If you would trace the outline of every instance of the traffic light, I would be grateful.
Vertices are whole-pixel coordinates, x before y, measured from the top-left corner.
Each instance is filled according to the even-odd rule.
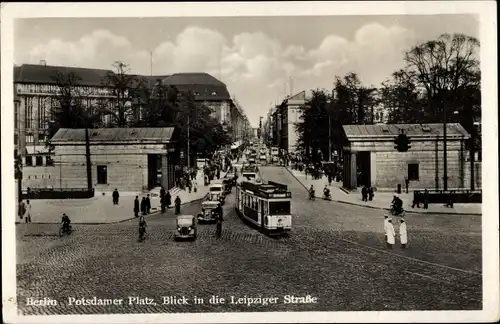
[[[400,152],[407,152],[411,147],[410,142],[411,144],[410,140],[407,135],[402,133],[397,136],[394,142],[395,142],[395,149],[399,151]]]

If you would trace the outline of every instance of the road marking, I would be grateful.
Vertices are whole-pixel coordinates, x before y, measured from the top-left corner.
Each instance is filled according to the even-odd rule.
[[[448,266],[419,259],[407,256],[394,253],[369,246],[344,239],[340,239],[340,240],[356,245],[368,248],[369,249],[388,254],[392,255],[422,263],[453,270],[465,273],[481,276],[482,274],[474,271],[466,270],[458,268]]]
[[[444,280],[435,278],[431,276],[426,275],[405,270],[403,272],[415,275],[421,277],[430,279],[435,281],[447,283],[449,284],[451,282]]]

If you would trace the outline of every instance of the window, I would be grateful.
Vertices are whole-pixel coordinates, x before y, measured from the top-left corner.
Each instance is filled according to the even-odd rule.
[[[270,202],[269,205],[269,214],[272,215],[289,215],[290,213],[290,201],[283,201],[279,202]]]
[[[27,156],[25,157],[26,161],[26,163],[25,161],[26,166],[33,166],[33,163],[32,156]]]
[[[408,180],[411,181],[418,181],[419,179],[419,164],[415,163],[411,163],[413,164],[408,164]]]
[[[97,167],[97,184],[107,184],[107,166],[99,165]]]
[[[46,165],[48,166],[52,166],[54,165],[54,161],[51,156],[47,156],[46,159]]]
[[[34,136],[32,135],[26,135],[25,138],[25,142],[28,143],[33,143],[34,139]]]
[[[35,161],[36,159],[36,166],[43,166],[43,157],[41,156],[36,156]]]
[[[14,145],[18,145],[18,134],[14,134]]]

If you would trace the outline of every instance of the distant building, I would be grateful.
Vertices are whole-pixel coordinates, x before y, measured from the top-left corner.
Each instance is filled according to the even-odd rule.
[[[231,126],[231,109],[233,105],[230,95],[225,84],[209,74],[205,73],[176,73],[162,80],[163,84],[173,86],[181,92],[190,91],[194,94],[195,100],[204,104],[208,107],[212,109],[214,117],[222,124],[226,124]]]
[[[344,188],[353,189],[360,185],[370,185],[381,190],[396,190],[398,183],[404,188],[406,178],[410,181],[409,189],[443,189],[443,124],[388,124],[384,125],[344,125],[345,142],[343,155],[344,171]],[[470,163],[464,142],[471,137],[459,123],[449,123],[447,127],[447,166],[448,188],[470,188]],[[411,141],[411,147],[408,152],[397,152],[394,141],[402,129]],[[475,188],[481,188],[481,168],[479,162],[475,167]]]
[[[102,85],[102,79],[111,70],[104,70],[55,66],[26,64],[14,67],[14,89],[18,104],[16,105],[18,122],[15,126],[19,135],[18,143],[21,154],[30,154],[35,160],[38,153],[46,154],[45,141],[50,122],[53,118],[52,114],[59,104],[57,97],[59,93],[57,78],[58,74],[65,74],[74,73],[79,79],[76,87],[82,99],[82,104],[89,109],[97,104],[102,105],[111,104],[114,98],[111,89]],[[104,116],[102,121],[105,125],[109,120]]]
[[[268,117],[268,130],[272,145],[279,147],[281,149],[290,153],[296,153],[298,149],[298,133],[296,129],[297,125],[301,122],[301,108],[305,106],[308,98],[305,90],[288,97],[283,100],[282,103],[272,108]]]
[[[111,191],[116,188],[121,191],[139,191],[152,188],[161,184],[167,189],[174,187],[174,166],[178,158],[174,148],[175,140],[175,133],[174,128],[104,128],[100,129],[89,129],[91,166],[92,172],[92,187],[97,191]],[[28,169],[27,179],[23,181],[23,188],[87,188],[87,177],[85,135],[85,129],[61,129],[53,137],[51,142],[55,147],[53,161],[50,166],[45,166],[42,174],[46,179],[34,179],[36,168]]]

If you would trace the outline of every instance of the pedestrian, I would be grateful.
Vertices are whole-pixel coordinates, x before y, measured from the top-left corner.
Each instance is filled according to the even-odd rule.
[[[424,190],[423,202],[424,206],[423,207],[424,209],[428,209],[429,197],[429,193],[427,189]]]
[[[140,203],[140,208],[142,215],[146,215],[147,208],[145,207],[147,206],[146,199],[145,197],[142,197],[141,204]]]
[[[31,216],[32,212],[31,207],[30,200],[27,200],[26,203],[25,207],[25,211],[24,216],[26,224],[27,223],[31,223],[32,221]]]
[[[405,190],[406,188],[406,192],[408,195],[409,181],[409,180],[406,176],[405,178],[405,188],[406,186]]]
[[[400,234],[401,248],[404,249],[405,249],[408,241],[407,234],[407,228],[406,223],[403,218],[399,221],[401,222],[399,230]]]
[[[151,205],[150,196],[151,195],[147,194],[146,201],[146,214],[149,214],[151,209]]]
[[[160,193],[160,198],[163,198],[165,196],[166,192],[163,186],[161,186]]]
[[[119,193],[117,189],[115,187],[115,189],[112,194],[113,201],[113,205],[118,205],[119,199]]]
[[[387,238],[388,224],[388,215],[384,215],[384,230],[385,236],[384,241],[387,242]]]
[[[370,186],[368,188],[369,201],[372,201],[374,197],[374,193],[373,188],[374,187]]]
[[[134,213],[135,217],[138,217],[138,214],[140,209],[140,205],[139,201],[138,196],[136,196],[134,202]]]
[[[412,205],[412,209],[413,207],[414,209],[416,204],[417,208],[420,208],[421,195],[420,191],[414,191],[413,201]]]
[[[447,203],[446,206],[452,208],[454,207],[454,191],[451,191],[448,195]]]
[[[367,201],[368,191],[367,187],[365,186],[363,186],[361,191],[362,195],[362,201]]]
[[[328,176],[328,185],[331,186],[332,179],[332,175],[329,171]]]
[[[387,229],[387,238],[386,245],[387,243],[387,248],[392,249],[392,247],[395,243],[395,231],[392,222],[392,218],[388,218]]]
[[[180,211],[181,201],[178,195],[175,200],[175,214],[180,214]]]
[[[192,191],[192,181],[190,180],[188,180],[188,188],[190,194]]]
[[[19,204],[18,209],[18,216],[19,216],[21,220],[23,220],[26,209],[26,207],[25,203],[21,201]]]
[[[167,208],[169,208],[171,204],[171,195],[169,191],[168,190],[165,196],[165,204]]]

